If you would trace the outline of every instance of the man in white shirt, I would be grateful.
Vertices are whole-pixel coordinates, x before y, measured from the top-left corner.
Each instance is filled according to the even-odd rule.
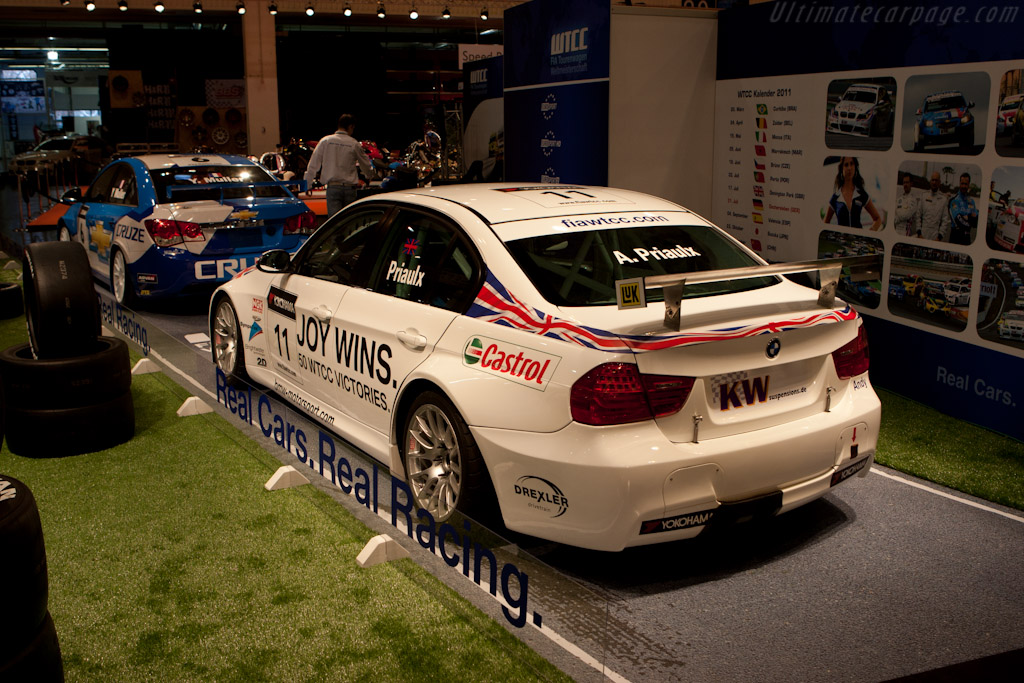
[[[940,189],[941,181],[939,171],[931,173],[930,182],[930,191],[921,198],[920,222],[918,228],[919,236],[925,239],[941,241],[948,241],[950,222],[948,210],[948,197]]]
[[[338,131],[321,139],[316,146],[308,164],[304,177],[309,187],[318,179],[326,188],[327,214],[331,216],[356,199],[359,185],[358,168],[362,170],[367,179],[372,176],[372,166],[360,143],[353,137],[355,126],[355,117],[349,114],[344,114],[339,118]]]
[[[912,177],[907,173],[903,178],[903,193],[899,195],[896,201],[895,222],[895,229],[898,235],[917,236],[918,232],[918,223],[920,216],[920,202],[917,196],[912,193]]]

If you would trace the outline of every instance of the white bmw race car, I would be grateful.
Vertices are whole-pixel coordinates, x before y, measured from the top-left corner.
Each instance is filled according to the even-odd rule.
[[[441,522],[458,510],[473,516],[496,504],[508,529],[576,546],[611,551],[694,536],[709,526],[759,513],[777,514],[818,498],[853,475],[865,476],[874,458],[881,406],[869,380],[867,339],[858,313],[833,295],[841,271],[834,261],[773,267],[708,221],[671,202],[630,191],[579,185],[453,185],[382,194],[353,203],[320,228],[294,256],[275,250],[215,292],[209,309],[214,362],[227,377],[248,377],[274,390],[407,481],[417,504]],[[788,271],[820,269],[824,285],[820,293],[777,275]]]

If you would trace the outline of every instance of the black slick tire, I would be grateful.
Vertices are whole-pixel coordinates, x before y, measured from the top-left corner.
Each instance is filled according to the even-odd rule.
[[[0,679],[6,683],[62,683],[64,679],[61,651],[55,625],[48,611],[42,624],[34,634],[32,639],[22,651],[9,660],[0,659]]]
[[[0,671],[4,662],[13,659],[25,648],[44,622],[48,607],[48,585],[47,566],[41,521],[34,496],[28,486],[12,477],[0,473],[0,554],[4,558],[0,565],[0,601],[3,605],[3,613],[0,619]]]
[[[66,456],[103,450],[128,441],[134,436],[135,420],[134,406],[131,391],[129,390],[115,398],[91,405],[57,409],[26,409],[8,404],[5,415],[7,424],[6,440],[8,449],[18,455],[37,458]]]
[[[18,317],[24,313],[24,302],[21,287],[18,283],[0,283],[0,319],[8,319]]]
[[[131,368],[128,346],[122,339],[104,336],[98,338],[84,349],[84,354],[65,358],[35,359],[29,343],[18,344],[0,351],[0,380],[7,396],[17,396],[18,407],[25,409],[48,409],[73,408],[107,401],[122,395],[129,390],[131,383]]]
[[[81,245],[70,242],[46,242],[27,245],[24,254],[24,284],[25,306],[30,343],[36,358],[56,358],[75,355],[96,339],[100,331],[99,309],[96,294],[93,288],[91,271],[85,251]]]

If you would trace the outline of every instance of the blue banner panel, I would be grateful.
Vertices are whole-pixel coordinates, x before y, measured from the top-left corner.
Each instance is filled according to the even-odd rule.
[[[1024,441],[1024,359],[1018,358],[872,316],[864,316],[872,351],[870,374],[873,384],[928,405],[950,415]]]
[[[607,80],[594,83],[574,84],[505,92],[506,158],[506,179],[514,181],[608,185],[608,108],[609,84]]]
[[[718,80],[780,75],[878,69],[895,66],[914,66],[1004,61],[1024,57],[1024,9],[1017,0],[942,0],[926,3],[850,0],[827,3],[816,0],[777,0],[767,3],[720,11],[717,68]]]
[[[506,65],[505,70],[505,89],[532,85],[602,78],[608,78],[610,73],[610,5],[608,0],[534,0],[505,10],[504,16]]]
[[[466,63],[463,67],[464,120],[469,121],[476,107],[485,100],[501,98],[503,94],[503,55]]]

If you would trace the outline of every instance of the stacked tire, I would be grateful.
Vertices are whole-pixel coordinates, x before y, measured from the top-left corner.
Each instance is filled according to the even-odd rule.
[[[127,345],[120,339],[100,336],[99,309],[88,260],[81,245],[74,242],[45,242],[27,246],[24,258],[24,302],[30,342],[13,346],[0,352],[0,382],[7,399],[5,409],[7,445],[12,452],[29,457],[52,457],[97,451],[122,443],[134,437],[134,406],[130,390],[131,370]]]
[[[0,474],[0,555],[4,558],[0,565],[0,600],[3,604],[3,612],[0,616],[0,680],[6,683],[64,681],[62,659],[54,623],[48,611],[48,581],[46,557],[40,518],[33,494],[25,484],[9,476]]]

